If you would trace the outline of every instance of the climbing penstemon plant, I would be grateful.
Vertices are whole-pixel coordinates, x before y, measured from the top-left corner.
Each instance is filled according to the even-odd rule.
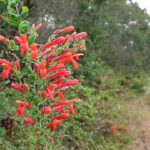
[[[63,121],[68,119],[71,114],[76,114],[73,104],[82,101],[78,98],[68,99],[65,98],[65,90],[72,86],[76,85],[79,81],[76,79],[67,78],[71,75],[70,71],[66,70],[66,66],[69,62],[73,67],[76,71],[78,68],[78,62],[80,58],[84,54],[77,51],[81,50],[85,50],[85,43],[84,39],[88,34],[85,32],[78,33],[74,32],[74,26],[69,26],[65,28],[56,30],[49,38],[48,42],[44,44],[39,44],[35,42],[36,38],[38,35],[37,31],[42,27],[41,23],[37,25],[32,25],[30,29],[29,22],[22,19],[27,16],[27,7],[23,6],[20,15],[17,7],[17,15],[12,15],[17,17],[15,21],[11,18],[13,10],[17,3],[11,5],[8,1],[8,7],[10,15],[10,20],[12,25],[16,25],[18,27],[20,35],[16,36],[10,40],[0,36],[0,41],[1,41],[8,45],[8,47],[11,53],[9,60],[5,59],[0,59],[0,64],[3,68],[1,73],[1,77],[5,80],[12,80],[10,87],[15,90],[22,93],[22,98],[15,101],[17,105],[16,112],[16,116],[21,118],[25,125],[34,127],[35,135],[39,136],[42,135],[43,130],[49,130],[50,132],[54,131],[56,127],[61,125]],[[53,143],[51,136],[46,137]],[[19,19],[21,21],[19,24]],[[65,36],[60,36],[62,34]]]

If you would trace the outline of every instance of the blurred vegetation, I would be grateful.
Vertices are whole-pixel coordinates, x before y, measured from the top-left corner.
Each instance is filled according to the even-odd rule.
[[[56,131],[54,136],[55,140],[55,145],[50,145],[49,149],[60,150],[77,150],[122,150],[126,145],[132,141],[132,135],[124,133],[124,126],[130,124],[130,121],[135,114],[129,114],[127,113],[129,109],[133,109],[127,104],[134,98],[136,98],[144,93],[147,85],[147,79],[149,75],[150,61],[149,62],[150,56],[149,50],[150,44],[150,24],[150,17],[145,11],[140,9],[139,6],[131,1],[121,0],[61,0],[24,0],[19,4],[28,6],[29,10],[29,16],[28,20],[36,24],[42,21],[43,25],[43,29],[39,31],[41,39],[37,39],[41,42],[44,42],[47,37],[57,28],[64,27],[71,24],[75,26],[77,31],[85,31],[89,34],[87,41],[87,50],[79,65],[81,68],[72,75],[80,79],[81,84],[74,88],[68,91],[68,97],[75,96],[80,97],[83,101],[78,106],[76,104],[77,114],[73,117]],[[42,139],[34,139],[32,133],[31,135],[32,128],[20,128],[20,123],[15,120],[14,117],[16,107],[14,102],[19,95],[7,87],[10,84],[5,81],[5,83],[1,82],[0,95],[0,150],[34,150],[33,146],[36,141]],[[0,34],[10,39],[13,35],[17,35],[17,29],[8,25],[7,10],[7,5],[0,0]],[[113,125],[117,125],[119,132],[117,135],[113,135],[111,128]],[[5,45],[0,44],[0,50],[6,50],[0,53],[0,57],[4,56],[5,52],[7,53]]]

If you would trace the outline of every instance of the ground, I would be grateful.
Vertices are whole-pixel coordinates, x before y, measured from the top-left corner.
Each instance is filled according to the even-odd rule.
[[[138,99],[133,100],[131,103],[131,105],[133,105],[134,110],[130,110],[131,112],[136,114],[134,119],[133,119],[129,128],[130,131],[133,137],[133,139],[132,144],[125,150],[150,150],[150,90],[148,90],[143,96]]]

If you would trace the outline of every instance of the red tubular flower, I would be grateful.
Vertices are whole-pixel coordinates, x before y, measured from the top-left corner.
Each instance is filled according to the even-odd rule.
[[[64,70],[66,69],[60,69],[62,70],[57,70],[59,71],[49,76],[49,78],[53,78],[51,79],[56,78],[60,76],[65,76],[66,77],[70,75],[72,73],[69,71]]]
[[[73,101],[67,100],[66,101],[58,102],[56,102],[52,105],[53,107],[66,106],[70,105],[72,102]]]
[[[75,85],[79,82],[78,81],[77,79],[72,79],[74,80],[71,80],[62,84],[58,86],[58,89],[60,89],[67,86]]]
[[[69,118],[69,114],[68,113],[64,113],[58,116],[53,117],[52,120],[57,120],[55,119],[60,120],[68,119]]]
[[[18,107],[22,107],[31,108],[32,106],[32,105],[26,102],[23,102],[19,100],[16,100],[16,103],[20,106]]]
[[[71,104],[68,106],[69,108],[70,113],[75,114],[76,114],[75,110],[72,104]]]
[[[24,117],[24,123],[28,125],[29,124],[34,125],[36,122],[35,121],[31,119],[26,117],[25,119]]]
[[[75,70],[79,69],[78,68],[78,63],[75,61],[78,60],[79,60],[79,56],[83,56],[83,54],[82,53],[79,53],[75,54],[73,56],[67,57],[60,61],[60,63],[66,64],[67,63],[71,62]],[[77,60],[75,60],[75,59],[76,59]]]
[[[54,58],[55,54],[56,53],[52,52],[48,54],[41,59],[46,60],[47,65],[48,64],[52,62],[53,60],[54,62]]]
[[[37,31],[40,30],[41,26],[42,28],[42,23],[39,23],[39,24],[35,26],[35,30]]]
[[[68,89],[70,87],[68,86],[64,86],[60,88],[57,88],[62,91]]]
[[[16,115],[18,116],[22,116],[25,108],[30,108],[31,106],[32,105],[28,106],[24,103],[22,101],[21,105],[20,103],[16,111]]]
[[[77,98],[73,99],[72,99],[60,102],[56,102],[51,106],[55,107],[62,106],[67,106],[73,103],[74,102],[80,102],[81,100]]]
[[[50,85],[44,90],[43,95],[44,100],[46,97],[49,97],[50,100],[54,100],[54,89],[55,85],[53,84]]]
[[[65,42],[65,38],[64,37],[60,37],[56,39],[44,45],[43,44],[42,50],[43,50],[55,45],[62,44]]]
[[[48,94],[47,95],[47,90],[44,90],[42,94],[44,100],[46,98]]]
[[[48,88],[48,95],[50,100],[54,100],[54,90],[49,90]]]
[[[19,101],[21,100],[16,100],[17,105],[18,103],[18,109],[17,107],[16,114],[17,116],[21,116],[23,113],[25,108],[31,108],[33,106],[30,104],[25,102]]]
[[[75,70],[78,70],[78,64],[72,57],[71,62]]]
[[[49,84],[47,88],[50,90],[53,90],[55,86],[55,84],[50,84],[50,86]]]
[[[28,85],[27,84],[23,84],[22,87],[26,93],[28,90]]]
[[[21,34],[20,36],[21,42],[21,44],[27,44],[28,42],[27,36],[25,34]]]
[[[51,111],[52,112],[60,111],[62,107],[63,106],[59,106],[57,107],[53,107]]]
[[[6,70],[4,69],[1,74],[1,76],[3,79],[7,79],[9,76],[9,72],[10,74],[9,70]]]
[[[19,85],[15,83],[12,83],[11,85],[11,89],[12,88],[21,92],[22,93],[28,92],[27,91],[26,87],[25,89],[23,88]]]
[[[66,35],[65,38],[65,42],[70,42],[71,40],[71,39],[70,35]]]
[[[22,55],[26,53],[27,53],[28,48],[27,47],[26,45],[22,44],[20,47],[20,51],[21,55]]]
[[[62,108],[60,108],[59,112],[60,110],[60,114],[62,114],[66,113],[64,109]]]
[[[53,84],[52,84],[48,86],[47,89],[47,95],[49,96],[50,100],[54,100],[54,89],[55,85]]]
[[[82,32],[77,34],[71,37],[74,39],[82,39],[87,37],[87,33],[86,32]]]
[[[0,64],[5,68],[3,69],[7,69],[11,67],[11,64],[5,63]]]
[[[43,55],[43,59],[52,59],[52,61],[55,55],[55,54],[56,53],[52,52],[50,53],[49,53],[44,56]]]
[[[65,67],[63,63],[58,63],[60,64],[56,64],[56,65],[52,67],[47,69],[47,73],[48,72],[54,71],[60,69],[64,69],[64,67]]]
[[[62,54],[65,53],[69,52],[69,50],[68,49],[64,49],[63,51],[62,49]]]
[[[22,34],[20,37],[21,41],[20,46],[20,50],[21,54],[27,53],[28,49],[28,40],[26,35]]]
[[[6,38],[1,35],[0,36],[0,42],[4,42],[2,43],[7,44],[9,43],[9,39]]]
[[[47,49],[41,53],[42,58],[44,55],[48,55],[46,54],[52,51],[52,50],[53,49],[49,48]]]
[[[65,77],[63,76],[61,77],[52,83],[57,84],[58,84],[62,83],[65,79]]]
[[[60,91],[59,90],[58,95],[59,100],[63,100],[64,98],[64,96],[62,92]]]
[[[61,107],[63,106],[57,106],[59,107],[54,107],[52,108],[52,112],[54,112],[59,111],[61,114],[66,113],[64,109],[64,108]]]
[[[27,45],[23,44],[21,44],[20,49],[20,53],[23,54],[27,53],[28,49]]]
[[[73,58],[77,61],[79,61],[79,56],[74,56]]]
[[[0,59],[0,64],[4,63],[7,64],[12,64],[4,59]]]
[[[18,107],[16,111],[16,115],[18,116],[22,116],[25,108],[23,107]]]
[[[12,72],[13,70],[11,67],[12,64],[10,63],[2,63],[1,65],[6,69],[11,68]]]
[[[61,121],[60,123],[60,120],[54,119],[56,120],[52,120],[47,126],[47,128],[50,128],[52,132],[53,131],[54,131],[56,127],[60,125]]]
[[[37,58],[37,54],[38,50],[37,46],[34,42],[30,47],[30,57],[33,61],[34,60]]]
[[[46,66],[46,61],[42,61],[39,66],[40,74],[40,76],[42,79],[46,77],[47,73]]]
[[[19,61],[16,60],[15,62],[15,66],[19,71],[21,69]]]
[[[51,108],[48,106],[44,107],[43,106],[42,113],[43,114],[49,114],[51,112]]]
[[[35,63],[34,66],[34,71],[37,72],[39,71],[39,65]]]
[[[42,70],[46,69],[46,61],[42,61],[40,64],[40,69]]]
[[[67,52],[61,55],[56,57],[55,60],[57,60],[57,61],[62,59],[67,58],[73,55],[69,52]]]
[[[71,62],[71,58],[73,57],[69,57],[67,58],[66,58],[60,61],[59,63],[67,64],[67,63]]]
[[[1,76],[3,79],[7,79],[8,78],[10,73],[14,71],[13,70],[11,67],[11,64],[6,63],[2,63],[3,68],[4,66],[2,73],[1,72]]]
[[[72,39],[74,39],[74,37],[75,37],[77,33],[75,32],[73,32],[71,36]]]
[[[21,38],[19,36],[15,36],[14,39],[15,43],[19,45],[21,44]]]
[[[118,131],[117,126],[116,125],[112,125],[111,130],[113,135],[117,135]]]
[[[24,93],[24,91],[21,87],[20,85],[13,83],[11,84],[11,88],[12,88],[21,92],[22,93]]]
[[[71,32],[75,29],[74,26],[68,26],[68,27],[61,29],[57,30],[56,33],[58,34],[62,33]]]
[[[82,53],[77,53],[73,55],[73,59],[74,58],[78,61],[79,60],[79,56],[84,56],[84,54]]]

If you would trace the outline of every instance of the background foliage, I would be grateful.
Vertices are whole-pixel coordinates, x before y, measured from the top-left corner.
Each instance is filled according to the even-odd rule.
[[[85,31],[89,34],[87,41],[87,49],[85,52],[86,57],[81,59],[79,71],[77,71],[72,75],[80,79],[81,83],[78,87],[72,88],[68,93],[68,97],[78,95],[83,101],[80,105],[76,106],[77,110],[77,115],[72,117],[69,122],[66,122],[63,127],[59,128],[54,135],[55,139],[55,145],[50,145],[50,149],[64,150],[77,149],[84,150],[82,149],[105,150],[119,150],[125,147],[126,144],[131,142],[132,135],[124,133],[124,125],[129,125],[132,115],[124,112],[128,112],[128,103],[131,99],[139,96],[144,93],[145,87],[149,73],[150,63],[150,55],[149,50],[150,44],[149,40],[150,28],[150,17],[145,11],[140,9],[139,6],[131,1],[121,0],[62,0],[22,0],[19,7],[19,10],[23,4],[29,8],[29,16],[27,19],[32,23],[38,24],[39,22],[43,22],[43,27],[39,32],[41,39],[38,39],[39,42],[43,43],[52,32],[57,28],[64,27],[71,24],[75,26],[77,31]],[[0,95],[1,102],[0,103],[0,148],[3,150],[8,150],[12,149],[21,150],[29,149],[34,150],[33,146],[36,141],[30,133],[32,129],[21,128],[21,125],[13,120],[14,113],[16,108],[15,104],[15,100],[19,95],[10,90],[8,86],[10,84],[6,82],[1,84]],[[18,34],[17,31],[17,27],[13,27],[8,24],[9,19],[5,2],[5,0],[0,0],[0,34],[8,38]],[[0,44],[0,57],[4,57],[7,53],[7,49],[4,44]],[[115,123],[119,128],[119,133],[117,136],[113,136],[111,128]]]

